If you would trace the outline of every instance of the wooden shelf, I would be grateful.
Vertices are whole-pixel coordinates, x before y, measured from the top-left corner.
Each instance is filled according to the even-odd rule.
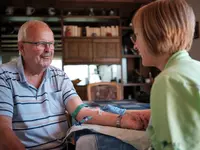
[[[131,26],[127,27],[123,26],[120,28],[123,30],[132,30],[132,27]]]
[[[151,86],[153,84],[147,83],[125,83],[122,85],[126,87],[129,86]]]
[[[63,16],[63,18],[77,18],[75,19],[80,18],[93,18],[96,19],[94,18],[99,19],[120,19],[120,16],[76,16],[70,15],[72,16]]]
[[[86,36],[82,37],[77,37],[73,36],[75,37],[64,37],[64,39],[119,39],[120,37],[119,36],[115,37],[84,37]]]
[[[59,16],[7,16],[2,19],[4,21],[21,22],[25,22],[31,20],[39,20],[47,22],[60,22],[61,17]]]
[[[120,18],[120,16],[63,16],[63,21],[66,22],[106,22],[114,20],[119,20]]]
[[[127,54],[128,55],[124,55],[121,57],[126,58],[141,58],[141,56],[139,55]]]

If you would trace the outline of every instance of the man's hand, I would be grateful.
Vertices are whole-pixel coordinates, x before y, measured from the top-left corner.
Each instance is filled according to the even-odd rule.
[[[121,126],[122,128],[126,128],[138,130],[145,130],[147,127],[149,122],[150,114],[150,110],[146,111],[142,111],[143,110],[139,111],[132,111],[126,112],[123,116],[121,120]]]

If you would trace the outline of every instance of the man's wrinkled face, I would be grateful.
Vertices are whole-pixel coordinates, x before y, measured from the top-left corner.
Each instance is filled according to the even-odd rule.
[[[32,27],[28,29],[27,33],[26,38],[22,43],[23,47],[21,51],[20,49],[21,54],[23,57],[25,63],[30,65],[27,66],[33,66],[33,68],[46,68],[51,64],[54,54],[54,39],[53,32],[46,26],[35,26],[37,27]]]

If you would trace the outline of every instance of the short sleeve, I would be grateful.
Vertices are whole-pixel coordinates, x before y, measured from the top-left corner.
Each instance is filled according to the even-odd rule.
[[[13,116],[13,107],[14,107],[12,94],[12,90],[10,86],[6,80],[6,79],[3,78],[1,74],[0,76],[0,115],[5,115],[11,117]],[[8,78],[7,80],[9,80]]]
[[[63,101],[66,106],[67,104],[67,102],[73,97],[78,96],[78,95],[73,85],[73,84],[67,75],[65,73],[64,77],[61,89],[63,92]]]
[[[152,88],[151,95],[151,122],[147,130],[151,139],[153,147],[157,150],[161,149],[166,150],[170,149],[183,150],[193,149],[194,150],[199,149],[200,145],[200,128],[199,124],[200,120],[200,94],[198,86],[184,81],[188,81],[183,79],[180,75],[176,74],[171,76],[164,75],[157,79],[154,84]]]

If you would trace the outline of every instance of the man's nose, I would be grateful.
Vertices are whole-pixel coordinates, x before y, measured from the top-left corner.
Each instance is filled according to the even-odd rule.
[[[46,44],[45,47],[45,51],[50,51],[50,44]]]

